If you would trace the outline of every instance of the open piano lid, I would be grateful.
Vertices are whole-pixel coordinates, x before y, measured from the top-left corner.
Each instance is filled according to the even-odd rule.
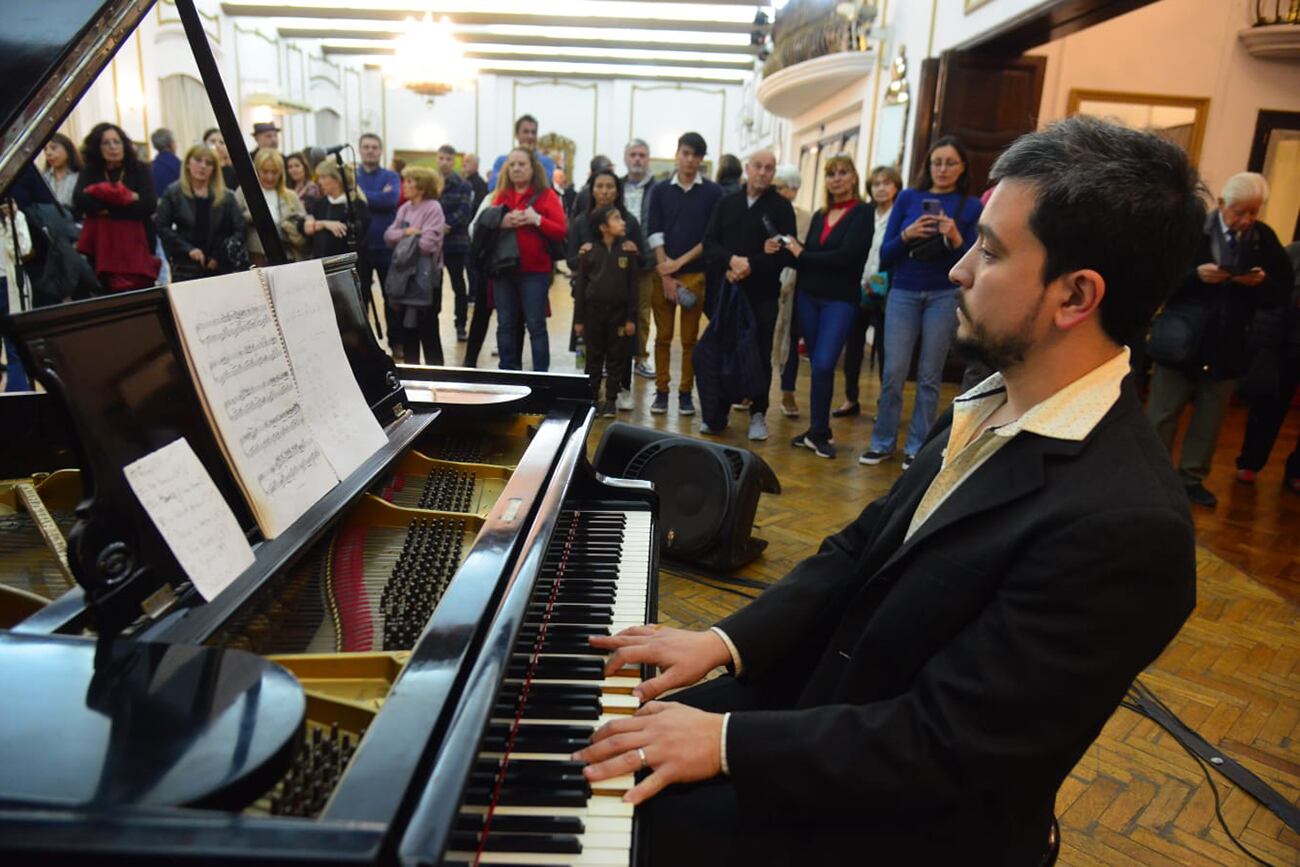
[[[124,40],[153,5],[153,0],[21,0],[5,4],[5,25],[0,34],[0,80],[6,83],[0,90],[0,191],[5,191],[76,105],[77,101],[111,59]]]

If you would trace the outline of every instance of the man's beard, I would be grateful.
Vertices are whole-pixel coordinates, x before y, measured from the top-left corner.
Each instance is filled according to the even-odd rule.
[[[954,341],[954,348],[959,357],[966,361],[982,364],[1003,374],[1022,363],[1033,344],[1032,323],[1037,317],[1045,297],[1045,291],[1012,333],[1001,335],[991,334],[984,324],[973,319],[959,290],[958,306],[966,320],[968,333],[963,336],[960,327]]]

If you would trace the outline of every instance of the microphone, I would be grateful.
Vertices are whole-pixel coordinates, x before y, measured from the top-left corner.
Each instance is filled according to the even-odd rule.
[[[324,153],[326,156],[338,154],[344,150],[351,147],[350,143],[343,143],[324,149]]]

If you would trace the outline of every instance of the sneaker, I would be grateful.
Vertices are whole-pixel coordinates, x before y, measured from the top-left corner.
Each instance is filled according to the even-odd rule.
[[[468,336],[465,327],[461,326],[456,328],[456,336],[458,342],[467,342]]]
[[[598,416],[608,418],[613,418],[617,416],[615,404],[611,402],[606,401],[598,404],[597,407],[597,412]]]
[[[915,454],[905,454],[902,461],[901,467],[903,471],[905,471],[910,468],[915,459]]]
[[[656,393],[656,395],[650,410],[654,414],[667,414],[669,406],[668,392],[662,391]]]
[[[767,440],[769,436],[765,420],[765,415],[762,413],[751,414],[748,433],[748,439],[752,441],[763,441]]]
[[[707,422],[701,421],[700,428],[700,433],[711,436],[718,436],[723,435],[726,431],[726,427],[718,428],[714,428],[708,425]]]
[[[653,367],[646,361],[637,361],[634,367],[634,373],[639,376],[649,379],[653,379],[656,375]]]
[[[788,393],[784,393],[782,399],[781,406],[781,410],[784,416],[794,418],[799,416],[800,412],[798,405],[795,400],[793,394]]]
[[[691,392],[679,392],[679,415],[686,416],[694,415],[695,411]]]
[[[827,458],[835,458],[836,450],[828,437],[816,435],[809,431],[795,437],[792,441],[792,446],[811,449],[818,457]]]
[[[884,451],[868,450],[859,457],[859,463],[863,465],[872,466],[877,465],[885,461],[893,458],[894,454],[892,451]]]
[[[1249,485],[1253,485],[1257,479],[1257,473],[1249,469],[1241,468],[1236,471],[1236,478],[1238,482]]]
[[[620,389],[618,393],[615,405],[618,411],[629,411],[633,409],[635,405],[632,393],[629,389]]]
[[[1188,499],[1194,504],[1213,509],[1217,506],[1217,497],[1200,483],[1185,486]]]
[[[751,404],[751,399],[747,398],[731,405],[731,411],[747,411]]]

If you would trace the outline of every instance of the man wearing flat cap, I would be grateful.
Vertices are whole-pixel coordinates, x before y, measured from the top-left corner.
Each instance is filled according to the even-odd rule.
[[[279,137],[280,129],[276,124],[269,122],[258,122],[253,125],[252,136],[256,144],[250,151],[250,158],[254,157],[259,149],[279,150]]]

